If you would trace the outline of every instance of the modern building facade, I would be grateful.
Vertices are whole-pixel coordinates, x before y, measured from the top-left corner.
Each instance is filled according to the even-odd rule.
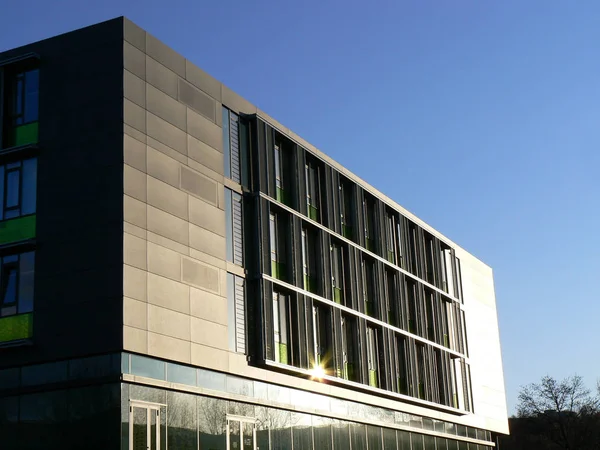
[[[507,415],[492,270],[454,243],[127,19],[119,18],[0,54],[1,117],[0,184],[0,449],[76,449],[329,450],[488,450],[495,447],[496,435],[508,432]]]

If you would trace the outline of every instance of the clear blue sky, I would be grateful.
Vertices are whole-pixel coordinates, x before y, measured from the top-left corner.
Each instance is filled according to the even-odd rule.
[[[519,387],[546,374],[561,377],[578,372],[592,386],[600,375],[600,299],[595,283],[600,281],[600,28],[600,1],[492,0],[332,1],[120,1],[30,0],[24,3],[3,2],[0,51],[124,14],[216,77],[494,268],[509,409],[513,412]]]

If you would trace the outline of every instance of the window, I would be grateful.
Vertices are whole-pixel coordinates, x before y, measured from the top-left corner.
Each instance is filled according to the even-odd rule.
[[[344,280],[345,260],[345,249],[340,243],[333,243],[330,248],[331,256],[332,287],[333,299],[336,303],[345,305],[345,284]]]
[[[341,231],[343,236],[349,239],[353,239],[354,235],[353,228],[354,223],[352,211],[353,203],[353,189],[352,184],[348,181],[342,180],[339,187],[340,194],[339,199],[339,203],[341,226]]]
[[[277,135],[273,147],[273,158],[275,181],[275,198],[282,203],[288,203],[288,192],[286,192],[286,184],[288,180],[284,180],[284,163],[285,165],[283,150],[283,142]]]
[[[430,341],[437,342],[436,337],[436,327],[434,311],[436,305],[435,296],[434,292],[427,288],[425,288],[425,306],[426,332],[426,336]]]
[[[24,252],[26,253],[7,255],[0,257],[0,344],[12,341],[30,338],[32,334],[32,320],[34,285],[34,269],[35,259],[34,252]]]
[[[401,302],[398,286],[398,273],[391,270],[385,270],[386,285],[387,321],[390,325],[400,327],[402,322],[400,302]]]
[[[379,368],[380,364],[379,357],[380,346],[379,331],[375,327],[367,326],[366,333],[367,360],[368,366],[368,378],[369,386],[376,387],[381,387],[380,378],[380,372]]]
[[[417,397],[421,399],[426,399],[426,368],[427,366],[425,353],[426,353],[425,345],[418,343],[416,345],[416,364],[417,386]]]
[[[233,351],[241,353],[246,353],[246,332],[245,309],[245,298],[244,279],[231,273],[227,273],[227,287],[228,309],[228,316],[229,348]]]
[[[320,217],[319,212],[319,168],[316,163],[312,158],[307,157],[305,168],[306,190],[307,214],[312,220],[319,221]]]
[[[234,192],[227,188],[225,188],[226,243],[227,261],[243,266],[243,231],[242,198],[240,194]]]
[[[363,204],[363,216],[365,231],[364,229],[365,237],[365,248],[370,251],[377,252],[377,248],[376,207],[375,201],[372,197],[365,193]]]
[[[4,110],[2,128],[3,132],[2,141],[2,147],[7,148],[35,143],[38,141],[39,92],[39,70],[33,66],[35,61],[30,60],[14,66],[5,67],[3,72],[4,76],[3,96],[4,100],[3,111]]]
[[[342,314],[342,345],[343,367],[343,375],[344,379],[357,382],[359,379],[360,370],[358,364],[358,341],[357,343],[358,330],[356,318],[346,314]]]
[[[425,233],[425,278],[427,282],[433,285],[436,285],[435,266],[435,241],[433,237],[429,233]]]
[[[319,281],[318,270],[319,250],[317,234],[312,230],[307,228],[303,228],[301,234],[302,240],[302,244],[301,248],[302,252],[303,276],[303,286],[305,290],[314,293],[319,293]]]
[[[452,268],[453,266],[452,260],[453,261],[452,253],[451,249],[443,244],[441,244],[441,252],[440,256],[441,268],[440,270],[442,279],[441,282],[441,289],[447,293],[451,295],[455,295],[454,290],[454,280]]]
[[[281,228],[285,226],[282,218],[279,213],[271,212],[270,217],[270,241],[271,263],[271,275],[275,278],[283,280],[286,278],[286,250],[285,231]]]
[[[322,305],[315,305],[313,308],[313,337],[315,360],[314,364],[319,367],[325,370],[328,374],[332,373],[333,362],[332,341],[332,337],[331,332],[332,328],[331,317],[331,311],[326,307]]]
[[[225,107],[222,107],[222,122],[223,144],[224,170],[224,176],[244,186],[248,186],[249,182],[248,178],[249,156],[250,128],[247,120]]]
[[[26,252],[26,253],[4,256],[0,258],[1,267],[0,276],[1,296],[0,301],[0,317],[22,313],[31,312],[33,308],[33,294],[34,252]]]
[[[273,292],[273,313],[274,335],[274,360],[279,363],[286,364],[290,364],[289,344],[291,343],[290,336],[289,300],[288,296],[281,294],[277,292]]]
[[[385,229],[386,251],[385,257],[390,263],[400,265],[401,251],[399,254],[398,251],[400,248],[397,244],[400,237],[397,233],[397,219],[391,211],[387,210],[385,218]],[[398,252],[398,259],[396,257]]]
[[[27,160],[9,163],[0,166],[0,220],[5,220],[36,213],[36,191],[37,169],[37,160],[33,158]]]
[[[408,234],[409,240],[410,262],[409,267],[409,271],[413,274],[418,276],[420,275],[419,266],[420,260],[419,256],[418,239],[418,230],[417,226],[413,222],[409,222]]]
[[[406,279],[406,284],[407,304],[408,308],[408,331],[414,334],[418,333],[419,329],[418,322],[418,316],[419,316],[417,299],[416,284],[411,280]]]
[[[376,283],[375,266],[374,262],[369,259],[365,258],[362,261],[362,284],[363,294],[365,313],[372,317],[379,317],[377,307],[377,295],[375,283]]]
[[[399,394],[411,395],[411,386],[409,372],[409,364],[408,355],[409,353],[407,345],[408,345],[407,338],[401,335],[396,335],[395,339],[396,349],[395,359],[396,365],[397,387]]]

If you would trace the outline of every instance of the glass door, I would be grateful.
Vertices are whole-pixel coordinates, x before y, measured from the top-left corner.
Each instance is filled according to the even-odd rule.
[[[160,406],[156,405],[141,403],[132,403],[130,404],[129,437],[129,448],[132,450],[160,450],[161,436],[161,417]]]
[[[227,416],[227,450],[258,450],[256,446],[256,434],[255,419],[245,417]]]

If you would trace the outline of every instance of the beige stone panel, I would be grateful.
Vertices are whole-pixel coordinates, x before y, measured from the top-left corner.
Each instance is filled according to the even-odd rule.
[[[127,70],[124,70],[124,78],[123,85],[124,97],[128,99],[139,106],[145,109],[146,103],[146,99],[145,88],[146,84],[145,81]]]
[[[188,159],[187,152],[185,154],[178,151],[162,143],[151,137],[147,137],[147,144],[153,148],[175,160],[176,160],[183,164],[187,164]]]
[[[227,299],[218,295],[205,291],[191,287],[190,288],[190,313],[192,316],[200,318],[223,325],[228,325],[227,304]]]
[[[222,128],[217,125],[208,119],[189,108],[187,108],[187,133],[204,142],[215,149],[221,152],[223,151],[223,135]]]
[[[194,197],[189,197],[189,221],[199,226],[222,236],[225,236],[225,212],[217,207]]]
[[[193,159],[199,163],[222,175],[224,170],[224,154],[216,150],[205,143],[197,139],[190,135],[188,135],[188,157]]]
[[[191,351],[190,342],[156,333],[148,332],[148,354],[160,358],[178,361],[186,363],[190,363],[190,355]]]
[[[150,242],[148,242],[148,271],[159,275],[179,281],[181,280],[181,254]]]
[[[149,176],[147,179],[147,203],[157,208],[174,215],[181,219],[188,220],[188,194],[153,177]]]
[[[180,163],[174,159],[166,155],[162,152],[148,145],[147,148],[147,174],[168,184],[177,188],[180,186]]]
[[[129,196],[125,195],[123,200],[124,214],[124,220],[129,223],[142,228],[145,229],[147,224],[147,218],[146,203],[133,198]]]
[[[227,351],[221,350],[200,344],[192,343],[191,346],[191,363],[197,366],[209,368],[217,370],[228,371],[229,363]]]
[[[171,309],[186,314],[190,314],[190,287],[182,283],[177,282],[170,279],[150,273],[148,275],[148,303]]]
[[[201,319],[195,317],[191,317],[191,337],[192,342],[226,350],[228,349],[228,338],[227,327],[223,325]]]
[[[173,240],[152,232],[147,232],[147,240],[153,243],[177,252],[183,255],[189,256],[190,251],[189,247]]]
[[[165,335],[189,341],[191,336],[190,331],[190,316],[176,311],[151,304],[148,304],[148,331]]]
[[[220,283],[219,268],[214,267],[186,257],[182,257],[182,281],[203,289],[205,289],[218,294],[220,291]]]
[[[146,113],[145,109],[141,107],[127,99],[123,99],[123,119],[124,123],[134,128],[143,133],[146,133],[147,128],[146,119]]]
[[[146,174],[130,166],[125,164],[124,167],[124,181],[124,193],[144,202],[146,201]]]
[[[125,221],[123,224],[123,228],[124,232],[145,240],[146,238],[147,240],[147,231],[143,228],[137,226]],[[144,210],[144,215],[145,213],[145,208]]]
[[[146,172],[146,145],[138,140],[124,133],[124,163],[142,172]]]
[[[189,223],[189,235],[190,241],[189,245],[197,250],[218,258],[225,259],[226,257],[226,239],[212,232]]]
[[[188,222],[156,208],[148,205],[148,212],[147,221],[148,231],[150,231],[166,237],[182,244],[188,245],[189,239],[189,227]]]
[[[128,297],[123,297],[123,315],[124,325],[146,330],[147,328],[147,303],[132,299]]]
[[[123,295],[135,299],[146,302],[147,298],[147,272],[143,270],[124,264],[123,269]]]
[[[127,351],[144,354],[148,353],[148,332],[144,330],[137,328],[127,326],[123,326],[123,349]]]
[[[126,124],[124,124],[124,133],[143,143],[146,143],[147,138],[146,134]]]
[[[123,253],[124,263],[141,269],[145,270],[147,266],[146,261],[147,257],[146,250],[146,240],[134,236],[126,233],[124,233],[123,246]]]

